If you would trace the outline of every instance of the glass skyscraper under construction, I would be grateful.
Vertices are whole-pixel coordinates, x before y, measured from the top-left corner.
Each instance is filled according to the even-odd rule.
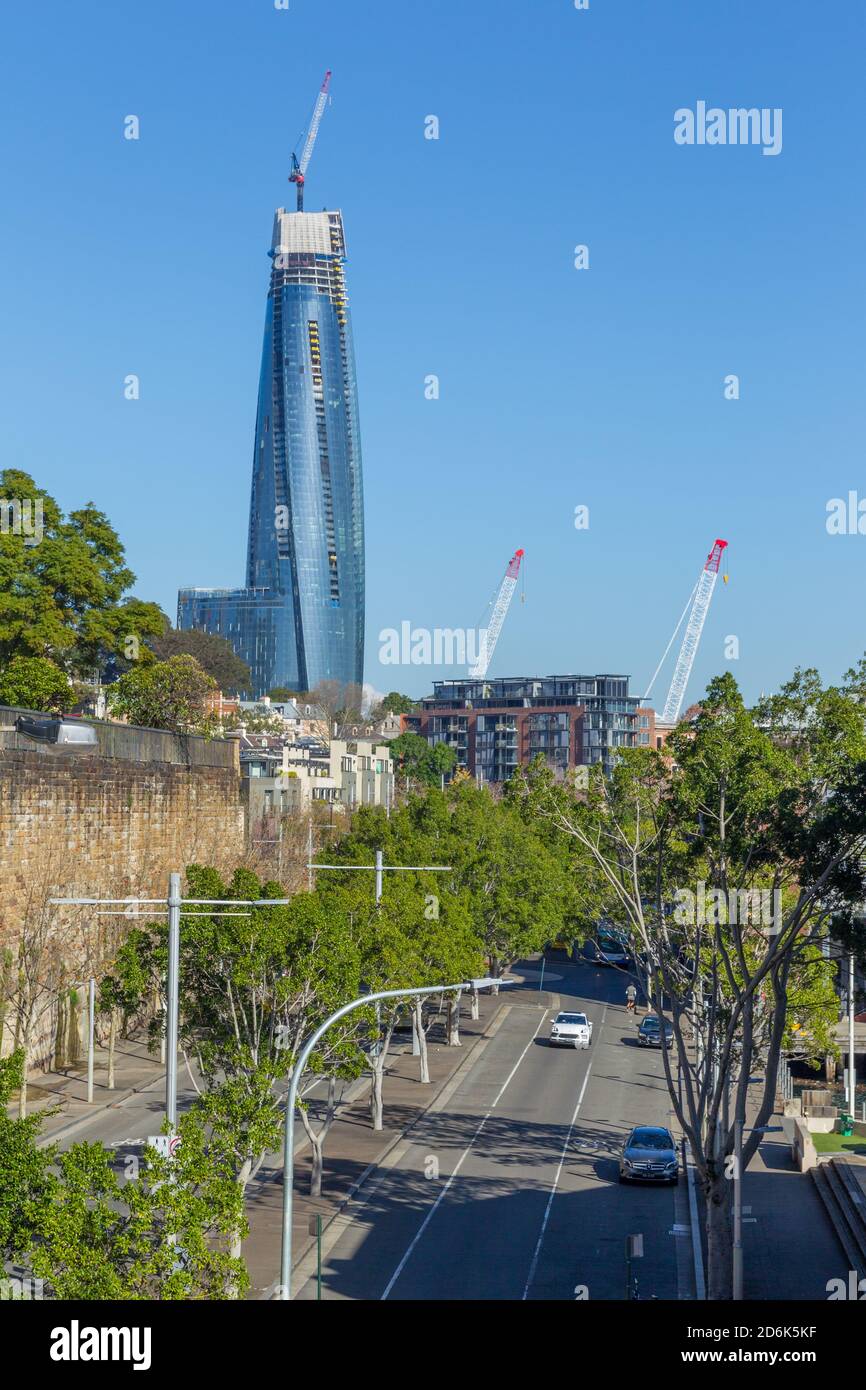
[[[278,686],[307,691],[324,679],[360,683],[363,678],[364,591],[364,543],[362,474],[354,357],[344,275],[345,247],[341,213],[276,210],[258,400],[248,539],[246,588],[232,590],[185,588],[178,592],[178,628],[199,629],[225,637],[252,671],[252,696],[257,697]]]

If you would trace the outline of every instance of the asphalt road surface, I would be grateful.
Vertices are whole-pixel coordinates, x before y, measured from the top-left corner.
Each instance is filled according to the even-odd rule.
[[[594,1022],[593,1044],[588,1050],[554,1049],[547,1044],[552,1012],[539,1007],[537,988],[515,990],[499,1027],[441,1104],[416,1127],[393,1166],[371,1181],[333,1226],[323,1265],[323,1298],[427,1300],[624,1299],[626,1286],[625,1243],[628,1234],[643,1233],[645,1257],[635,1263],[640,1298],[676,1299],[690,1259],[687,1187],[682,1173],[679,1187],[619,1184],[617,1154],[626,1132],[637,1123],[673,1125],[660,1052],[636,1045],[637,1024],[623,1006],[628,979],[622,971],[556,960],[547,967],[563,977],[548,985],[559,992],[562,1008],[582,1008]],[[315,1280],[302,1277],[296,1297],[316,1298]]]

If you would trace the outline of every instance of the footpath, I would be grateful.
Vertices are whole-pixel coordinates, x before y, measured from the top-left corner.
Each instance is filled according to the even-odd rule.
[[[847,1262],[811,1176],[798,1170],[791,1153],[793,1122],[776,1111],[767,1122],[772,1131],[765,1136],[742,1178],[742,1200],[743,1292],[745,1301],[826,1301],[829,1279],[847,1276]],[[746,1114],[746,1130],[756,1123],[762,1081],[750,1088]],[[706,1270],[705,1205],[698,1195],[704,1264]]]
[[[92,1104],[87,1101],[87,1057],[61,1070],[33,1070],[28,1075],[26,1112],[29,1116],[39,1111],[44,1115],[41,1144],[57,1142],[64,1147],[78,1136],[87,1137],[85,1132],[99,1113],[118,1107],[135,1095],[151,1088],[158,1095],[160,1082],[164,1087],[164,1066],[148,1052],[146,1039],[139,1037],[117,1041],[115,1048],[115,1088],[108,1090],[108,1049],[101,1047],[94,1048],[94,1098]],[[17,1093],[8,1113],[18,1115]]]

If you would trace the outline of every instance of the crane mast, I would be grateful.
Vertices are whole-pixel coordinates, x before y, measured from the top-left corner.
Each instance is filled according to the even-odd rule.
[[[296,184],[297,194],[297,211],[303,211],[303,204],[305,177],[316,140],[328,94],[332,70],[327,70],[314,106],[300,159],[292,152],[292,171],[289,176],[289,181]]]
[[[686,629],[670,687],[661,717],[665,723],[675,724],[678,720],[683,700],[718,575],[722,554],[728,543],[721,539],[716,539],[697,583]]]
[[[496,598],[489,623],[482,643],[478,660],[469,670],[470,677],[480,679],[485,677],[493,656],[496,645],[515,590],[521,561],[525,551],[519,548],[514,554],[508,564]]]

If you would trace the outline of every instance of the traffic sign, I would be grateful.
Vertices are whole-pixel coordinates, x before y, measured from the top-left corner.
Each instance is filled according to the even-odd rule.
[[[147,1144],[155,1149],[161,1157],[175,1157],[182,1142],[180,1134],[176,1134],[148,1136]]]

